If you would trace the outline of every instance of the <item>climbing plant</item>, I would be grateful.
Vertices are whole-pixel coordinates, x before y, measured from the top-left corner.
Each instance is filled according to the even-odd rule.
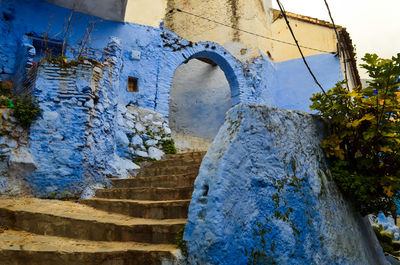
[[[332,176],[345,196],[350,199],[359,212],[364,215],[381,211],[387,214],[396,212],[395,200],[399,199],[400,179],[400,104],[399,99],[400,53],[390,59],[383,59],[374,54],[366,54],[362,59],[365,63],[360,66],[366,69],[371,79],[366,87],[358,87],[350,91],[346,89],[343,82],[337,84],[325,94],[321,93],[313,94],[311,109],[316,111],[328,122],[329,134],[322,142],[322,147],[327,155]]]

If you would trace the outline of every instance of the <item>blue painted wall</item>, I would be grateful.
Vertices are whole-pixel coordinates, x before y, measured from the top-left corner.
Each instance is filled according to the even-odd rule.
[[[297,110],[309,112],[311,103],[309,99],[313,93],[317,93],[321,92],[320,88],[316,84],[305,66],[302,59],[297,59],[279,63],[276,64],[276,82],[273,87],[272,96],[274,98],[276,106],[280,108],[292,110]],[[326,91],[335,86],[335,85],[339,80],[343,80],[343,77],[340,63],[340,59],[333,54],[328,53],[328,54],[309,56],[306,59],[311,69],[322,86]]]
[[[134,24],[120,23],[109,21],[102,21],[96,25],[96,27],[92,34],[92,38],[91,47],[97,51],[94,57],[98,57],[102,55],[102,50],[106,45],[111,35],[122,39],[124,47],[123,55],[123,59],[125,63],[121,75],[121,80],[126,80],[128,75],[133,76],[140,77],[140,85],[142,89],[136,94],[126,92],[126,82],[121,82],[121,90],[119,94],[120,100],[125,103],[138,101],[139,104],[148,107],[153,107],[154,103],[154,97],[157,80],[157,66],[161,57],[153,55],[161,53],[161,49],[160,45],[161,39],[159,29]],[[1,35],[0,36],[0,64],[3,70],[1,74],[3,78],[13,74],[17,66],[15,55],[18,53],[24,34],[28,33],[40,36],[50,27],[49,36],[51,38],[63,39],[59,36],[64,27],[64,22],[69,16],[71,11],[40,0],[18,0],[16,1],[2,1],[0,5],[0,13],[11,13],[9,20],[5,21],[4,14],[0,20]],[[70,47],[76,46],[82,37],[90,21],[98,21],[98,18],[78,13],[75,13],[73,19],[73,27],[71,36],[68,41]],[[131,50],[137,50],[141,52],[141,60],[131,60]],[[67,55],[72,57],[71,51],[68,49]]]
[[[198,60],[191,60],[187,63],[180,66],[175,73],[172,85],[170,91],[170,109],[169,124],[172,131],[182,134],[198,137],[205,138],[212,141],[218,132],[225,119],[225,114],[232,106],[230,88],[223,71],[217,66],[213,66]]]
[[[168,115],[169,90],[172,82],[173,75],[177,68],[189,58],[204,57],[215,61],[225,73],[231,87],[232,101],[234,105],[240,102],[260,103],[283,108],[308,111],[309,99],[311,95],[319,90],[308,73],[301,59],[291,60],[286,62],[274,63],[264,56],[251,60],[249,64],[243,64],[235,59],[231,54],[219,45],[212,43],[193,43],[180,38],[168,30],[155,28],[131,23],[121,23],[110,21],[102,21],[96,25],[92,35],[91,47],[96,51],[94,56],[101,60],[102,50],[106,45],[110,36],[114,36],[122,40],[123,51],[122,56],[123,65],[120,77],[118,99],[122,104],[135,103],[141,106],[154,109],[163,114]],[[2,0],[0,4],[0,79],[4,79],[14,74],[18,64],[16,56],[22,44],[23,35],[28,33],[40,36],[50,28],[49,37],[61,39],[60,34],[63,30],[65,21],[69,16],[71,11],[40,0],[24,0],[6,1]],[[324,54],[307,57],[309,63],[322,85],[327,89],[333,87],[342,77],[339,59],[331,54]],[[73,27],[71,36],[68,41],[69,47],[76,47],[83,35],[90,21],[100,21],[99,18],[75,12],[73,19]],[[139,93],[126,92],[127,76],[139,77]],[[132,52],[140,54],[140,59],[132,56]],[[67,56],[74,57],[69,48]]]
[[[113,36],[119,53],[118,58],[105,76],[110,78],[100,78],[99,90],[90,85],[92,100],[98,96],[99,106],[93,106],[91,101],[67,100],[60,102],[49,96],[56,90],[60,92],[66,87],[63,82],[39,76],[35,91],[45,109],[43,116],[31,129],[31,151],[41,170],[34,173],[35,178],[34,189],[44,192],[49,185],[58,186],[62,190],[70,190],[77,194],[89,180],[101,183],[102,174],[111,174],[103,152],[114,153],[116,149],[116,136],[119,129],[115,121],[118,110],[130,104],[151,109],[167,117],[170,113],[169,108],[171,86],[176,69],[191,59],[204,58],[214,61],[222,70],[229,84],[232,106],[241,103],[253,103],[295,110],[309,111],[309,99],[314,93],[319,91],[301,60],[295,60],[279,63],[274,63],[262,55],[242,63],[220,45],[210,42],[192,43],[163,28],[154,28],[137,24],[102,21],[98,18],[76,12],[73,17],[72,32],[68,40],[67,56],[72,59],[88,25],[93,21],[99,21],[91,35],[91,58],[104,62],[107,56],[105,49]],[[56,6],[41,0],[2,0],[0,4],[0,80],[13,77],[19,70],[28,67],[31,59],[38,60],[31,48],[29,39],[26,34],[41,36],[47,31],[50,38],[61,40],[65,22],[71,14],[70,10]],[[318,79],[327,90],[342,78],[339,59],[330,53],[306,58]],[[139,79],[139,92],[127,92],[128,75]],[[84,94],[89,91],[81,92],[83,80],[73,85],[71,92],[75,90]],[[43,126],[57,114],[59,119],[44,131]],[[79,153],[82,148],[79,143],[86,143],[84,152]],[[119,172],[117,163],[112,172]],[[81,111],[85,107],[91,110]],[[49,172],[56,173],[49,177]],[[64,137],[54,137],[60,134]]]
[[[92,34],[91,48],[95,51],[94,58],[101,59],[102,50],[106,45],[110,36],[116,37],[122,40],[123,50],[122,56],[123,66],[121,71],[118,98],[121,103],[126,105],[131,102],[144,107],[155,109],[164,115],[168,115],[169,90],[175,70],[190,57],[207,57],[218,63],[228,77],[237,103],[239,103],[239,94],[244,92],[244,80],[240,69],[242,65],[232,57],[226,50],[214,43],[192,43],[182,39],[169,31],[131,23],[121,23],[110,21],[101,21],[96,26]],[[0,2],[0,13],[7,14],[0,16],[0,64],[1,68],[0,79],[4,79],[13,75],[18,65],[18,61],[16,57],[22,44],[22,40],[25,34],[30,34],[41,36],[50,28],[49,33],[50,38],[60,39],[64,28],[64,23],[70,15],[71,11],[40,0],[20,0],[12,1],[8,0]],[[72,35],[68,40],[69,47],[75,48],[82,38],[87,27],[91,21],[100,21],[100,19],[92,16],[76,13],[73,17]],[[128,76],[139,77],[139,93],[126,92],[126,88]],[[132,56],[132,52],[140,54],[140,59]],[[67,55],[73,59],[73,54],[69,48]]]

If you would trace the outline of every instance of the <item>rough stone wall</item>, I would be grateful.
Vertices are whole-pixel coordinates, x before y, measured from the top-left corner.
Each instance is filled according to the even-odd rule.
[[[84,195],[90,192],[93,187],[103,186],[107,181],[103,178],[108,177],[117,176],[119,171],[116,154],[116,148],[115,144],[117,127],[116,126],[116,120],[118,109],[118,90],[120,74],[122,63],[121,55],[122,51],[121,40],[112,36],[104,50],[103,63],[95,63],[90,78],[90,98],[85,104],[89,109],[89,120],[85,134],[86,138],[85,148],[83,152],[83,181],[85,189]]]
[[[31,142],[30,149],[36,164],[44,166],[35,172],[30,185],[43,196],[53,193],[80,192],[86,184],[101,185],[108,181],[102,177],[115,175],[125,177],[137,167],[127,156],[136,158],[139,151],[146,152],[151,157],[159,157],[161,153],[157,151],[151,155],[148,147],[131,150],[122,157],[117,154],[122,154],[115,144],[124,133],[131,145],[131,137],[124,126],[116,124],[124,118],[126,106],[138,106],[158,113],[164,116],[155,122],[164,124],[165,119],[170,115],[169,107],[171,86],[176,69],[190,60],[198,58],[211,60],[221,68],[229,84],[232,105],[247,102],[265,104],[293,109],[308,110],[308,99],[312,92],[318,91],[308,74],[304,72],[304,64],[299,61],[275,64],[264,55],[248,60],[252,53],[237,42],[230,45],[233,54],[223,47],[213,42],[194,42],[184,39],[162,27],[156,28],[130,23],[119,23],[111,21],[100,21],[91,35],[91,57],[104,64],[98,65],[82,65],[71,67],[71,71],[49,65],[47,70],[42,69],[35,87],[43,109],[43,115],[31,129]],[[63,31],[64,22],[70,15],[70,10],[62,8],[41,0],[2,0],[0,4],[0,79],[18,76],[18,69],[23,69],[32,64],[32,40],[29,36],[42,36],[50,28],[48,33],[51,38],[59,38],[57,34]],[[77,46],[85,32],[89,23],[99,19],[88,15],[76,13],[73,28],[68,40],[67,56],[71,61],[76,53]],[[333,54],[316,56],[313,61],[320,68],[318,79],[327,87],[331,87],[339,78],[332,69],[340,66],[340,62],[333,59]],[[138,78],[139,92],[127,91],[128,76]],[[185,143],[184,149],[195,140],[201,148],[209,144],[189,138]],[[239,17],[242,13],[243,1],[231,1],[238,4]],[[108,43],[110,36],[115,36],[119,39]],[[110,48],[103,53],[104,49],[108,44]],[[161,128],[158,124],[153,124],[154,128]],[[60,152],[64,147],[69,152]],[[159,151],[159,144],[155,146]]]
[[[0,108],[0,197],[7,196],[16,196],[27,195],[30,193],[26,184],[26,178],[32,171],[36,169],[33,159],[28,149],[29,139],[28,141],[29,136],[27,131],[22,128],[12,116],[11,110]]]
[[[119,156],[132,161],[139,162],[144,159],[155,159],[159,160],[165,154],[162,150],[162,143],[166,140],[171,140],[171,131],[168,124],[168,119],[159,113],[140,107],[130,105],[125,108],[121,108],[118,114],[118,127],[120,128],[117,139],[117,152]]]
[[[35,194],[39,196],[68,194],[75,194],[80,191],[82,183],[84,152],[88,135],[88,128],[90,120],[90,110],[95,106],[90,106],[90,101],[93,96],[91,89],[92,65],[82,65],[65,68],[52,64],[44,64],[39,69],[34,93],[42,110],[42,116],[30,127],[30,149],[38,169],[29,177],[29,182]]]
[[[2,13],[2,18],[0,18],[0,79],[7,79],[13,76],[14,70],[14,67],[17,55],[17,49],[15,45],[18,41],[17,37],[10,34],[10,31],[14,30],[12,21],[15,17],[15,8],[2,1],[0,5]]]
[[[39,68],[35,84],[34,94],[38,101],[42,110],[42,116],[33,123],[30,129],[29,146],[37,168],[26,180],[34,195],[44,197],[50,196],[59,197],[78,195],[94,186],[107,183],[105,176],[115,175],[116,170],[112,160],[106,155],[109,154],[112,158],[115,151],[115,120],[117,108],[116,93],[115,88],[118,84],[121,64],[121,50],[120,41],[112,38],[104,51],[104,63],[92,61],[81,64],[60,65],[56,64],[42,63]]]
[[[243,104],[235,107],[228,112],[226,120],[202,162],[189,209],[189,214],[184,237],[188,245],[190,264],[312,264],[371,265],[386,264],[385,258],[367,218],[360,218],[343,198],[331,178],[324,161],[324,155],[319,146],[323,136],[324,126],[317,118],[305,113],[269,108],[265,106]]]
[[[196,43],[184,39],[162,27],[156,28],[130,23],[119,23],[111,21],[100,21],[92,32],[90,45],[94,54],[95,59],[99,60],[98,56],[107,44],[109,36],[115,36],[119,38],[123,47],[121,58],[123,66],[119,75],[119,82],[115,89],[118,96],[118,101],[123,105],[131,104],[154,110],[166,116],[169,115],[169,101],[170,89],[175,71],[182,64],[195,57],[201,57],[212,60],[219,65],[225,74],[230,85],[233,105],[246,102],[267,104],[271,106],[290,108],[290,106],[296,107],[299,101],[307,105],[312,92],[318,89],[312,82],[312,78],[306,73],[296,80],[296,86],[285,86],[285,79],[290,78],[294,74],[292,68],[285,69],[286,64],[280,64],[280,71],[289,75],[281,77],[275,74],[274,70],[277,66],[265,56],[257,54],[255,59],[249,60],[252,55],[251,46],[246,47],[248,43],[227,42],[227,49],[213,42],[202,42]],[[51,22],[49,37],[59,39],[59,32],[63,31],[64,21],[70,16],[70,10],[62,8],[41,0],[2,0],[0,4],[0,22],[1,32],[0,45],[0,78],[4,79],[13,76],[21,61],[16,58],[18,51],[22,51],[22,44],[29,44],[29,39],[25,41],[28,33],[37,36],[42,36],[49,28]],[[216,1],[224,6],[220,8],[214,5],[212,11],[208,8],[210,3],[202,1],[179,1],[171,4],[182,7],[197,6],[207,14],[211,12],[225,12],[227,22],[234,23],[228,19],[232,16],[231,4],[236,3],[239,17],[243,18],[242,9],[249,14],[244,17],[267,18],[262,7],[264,2],[269,5],[270,1],[253,0],[249,1]],[[91,21],[98,21],[98,18],[83,14],[76,13],[72,31],[68,41],[67,55],[72,59],[77,46]],[[320,82],[325,82],[327,88],[332,87],[342,77],[334,72],[341,67],[338,61],[323,68],[317,77]],[[138,78],[139,92],[127,92],[127,84],[128,76]],[[188,27],[188,32],[194,32],[189,28],[195,25],[197,30],[206,29],[199,24],[177,20],[180,24]],[[302,87],[302,97],[279,97],[279,93],[295,94]],[[315,61],[323,64],[327,55],[318,55]],[[296,71],[304,68],[303,62],[297,60],[293,63],[297,66]],[[222,35],[234,33],[225,29],[220,29]],[[248,69],[254,73],[247,74]],[[245,35],[241,35],[245,39],[249,39]],[[309,110],[302,106],[301,110]],[[204,40],[214,40],[208,37]],[[274,104],[278,99],[280,104]]]
[[[36,54],[36,50],[33,45],[30,44],[27,38],[23,38],[20,50],[18,52],[17,58],[18,62],[17,63],[18,67],[14,76],[13,79],[14,82],[13,93],[18,95],[31,94],[33,90],[33,86],[35,82],[36,75],[37,65],[33,65],[34,61],[34,58]]]
[[[122,64],[122,48],[120,39],[111,38],[104,52],[103,62],[89,61],[64,65],[45,63],[40,64],[37,75],[33,93],[40,105],[42,114],[27,131],[4,122],[0,127],[4,132],[0,149],[7,157],[1,168],[4,177],[7,172],[20,183],[12,182],[9,177],[3,181],[5,191],[7,185],[16,189],[27,186],[32,195],[43,197],[62,197],[75,196],[90,197],[93,193],[93,188],[102,187],[108,183],[107,177],[128,178],[139,166],[134,163],[145,159],[160,159],[164,154],[162,147],[164,141],[172,138],[166,117],[151,110],[134,106],[126,106],[119,104],[117,90],[119,83]],[[20,150],[19,146],[14,139],[15,137],[24,143],[28,153],[24,157],[20,157],[21,163],[29,164],[28,170],[22,178],[10,167],[12,159],[16,159],[10,147]],[[26,137],[21,137],[13,136],[18,132]]]

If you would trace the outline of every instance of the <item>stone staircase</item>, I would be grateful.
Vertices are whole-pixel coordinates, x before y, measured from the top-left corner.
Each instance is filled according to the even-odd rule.
[[[176,247],[175,241],[178,230],[182,228],[186,221],[194,181],[197,175],[201,161],[205,153],[201,152],[168,155],[165,159],[145,165],[137,177],[130,179],[112,179],[113,189],[97,189],[95,198],[82,200],[78,203],[53,200],[44,200],[29,198],[0,200],[0,265],[47,265],[51,264],[64,265],[133,265],[161,264],[165,265],[174,264]]]

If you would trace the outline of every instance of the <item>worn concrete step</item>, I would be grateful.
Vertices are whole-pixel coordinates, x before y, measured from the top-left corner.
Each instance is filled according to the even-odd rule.
[[[169,175],[188,174],[198,174],[199,170],[199,166],[174,166],[166,167],[154,165],[151,166],[145,167],[144,167],[140,170],[138,176],[145,177],[157,176],[162,175]]]
[[[175,245],[157,244],[148,244],[129,242],[98,242],[40,235],[19,231],[8,230],[0,234],[0,264],[3,265],[101,265],[138,265],[153,264],[157,265],[166,264],[171,264],[176,258],[175,254],[176,250]]]
[[[188,187],[174,188],[125,188],[103,189],[96,189],[96,197],[100,198],[117,199],[142,200],[164,201],[167,200],[185,200],[190,199],[193,191],[193,186]]]
[[[52,200],[26,199],[5,199],[0,201],[0,224],[4,225],[14,230],[20,230],[43,235],[49,235],[96,241],[129,241],[146,243],[167,244],[174,244],[177,231],[186,223],[186,219],[167,219],[161,220],[153,219],[135,218],[124,215],[107,212],[95,209],[91,207],[77,203]]]
[[[197,176],[196,172],[191,174],[171,175],[164,175],[149,177],[140,177],[125,179],[111,179],[111,185],[115,188],[125,188],[148,187],[172,188],[177,187],[184,187],[193,186],[195,180]]]
[[[187,218],[189,204],[190,200],[159,201],[145,201],[129,200],[107,199],[94,198],[94,199],[81,200],[80,202],[91,207],[102,210],[126,215],[133,217],[153,219],[174,219]]]
[[[197,159],[201,159],[205,156],[206,152],[189,152],[187,153],[173,154],[169,154],[164,157],[164,159],[185,159],[190,158]]]
[[[168,159],[163,159],[158,161],[150,162],[146,162],[142,165],[147,166],[155,166],[162,167],[181,166],[200,166],[201,162],[202,162],[202,158],[198,157],[200,158],[188,158]]]

